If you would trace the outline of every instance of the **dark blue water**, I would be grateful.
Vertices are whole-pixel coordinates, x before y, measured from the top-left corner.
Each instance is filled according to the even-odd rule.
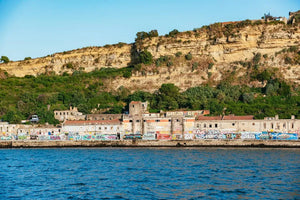
[[[300,150],[284,149],[211,149],[202,148],[198,149],[5,149],[0,150],[0,199],[300,199]]]

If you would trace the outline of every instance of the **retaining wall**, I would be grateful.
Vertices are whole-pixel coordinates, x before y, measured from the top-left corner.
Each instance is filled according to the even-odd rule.
[[[0,141],[0,148],[53,148],[76,147],[257,147],[280,148],[300,148],[300,141],[286,141],[258,140],[165,140],[167,141],[159,140],[145,141],[141,140],[109,141],[39,141],[26,140],[22,141]]]

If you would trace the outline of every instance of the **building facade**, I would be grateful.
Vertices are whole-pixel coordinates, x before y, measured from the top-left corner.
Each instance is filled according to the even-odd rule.
[[[75,140],[108,140],[140,138],[147,140],[179,140],[183,139],[187,140],[194,139],[246,139],[277,138],[298,138],[300,135],[300,121],[293,116],[289,119],[281,119],[277,116],[273,117],[269,117],[259,120],[255,120],[253,115],[241,116],[230,115],[226,116],[204,116],[209,114],[209,110],[185,111],[180,110],[155,113],[150,113],[147,111],[148,105],[146,102],[140,102],[136,101],[129,104],[129,114],[107,114],[88,115],[87,120],[76,120],[72,116],[76,116],[77,110],[74,115],[67,113],[61,115],[73,120],[65,120],[60,127],[33,125],[8,124],[7,122],[0,122],[0,132],[1,140],[8,140],[14,137],[17,139],[33,139],[37,136],[41,140],[60,140],[64,139]],[[60,111],[56,114],[60,116],[60,113],[65,111]]]
[[[73,121],[66,121],[62,128],[64,132],[83,134],[119,134],[121,139],[127,136],[137,135],[141,136],[145,139],[153,140],[156,139],[160,140],[183,139],[195,139],[203,137],[204,133],[206,138],[225,138],[224,134],[241,133],[245,133],[244,136],[248,133],[274,132],[289,133],[299,133],[300,120],[295,119],[293,115],[290,119],[279,119],[278,116],[266,118],[262,120],[254,120],[254,116],[250,115],[246,116],[237,116],[233,115],[223,116],[204,116],[210,113],[208,110],[187,111],[171,111],[156,113],[150,113],[147,111],[148,105],[146,102],[142,102],[134,101],[129,104],[129,114],[115,115],[106,114],[97,115],[101,120]],[[92,120],[95,115],[90,115]]]
[[[57,111],[57,110],[54,111],[54,115],[55,119],[60,120],[58,121],[62,122],[66,120],[85,120],[86,116],[84,115],[80,112],[79,113],[77,107],[70,107],[70,109],[68,110]]]

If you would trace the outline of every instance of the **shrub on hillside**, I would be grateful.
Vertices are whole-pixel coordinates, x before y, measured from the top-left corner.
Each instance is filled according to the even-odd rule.
[[[145,65],[149,64],[152,64],[153,62],[153,57],[151,53],[146,50],[141,52],[140,51],[139,58],[140,63],[147,64]]]
[[[194,62],[192,65],[192,71],[196,70],[198,68],[199,64],[198,62]]]
[[[186,60],[192,60],[192,55],[193,54],[189,53],[185,55]]]
[[[177,52],[175,55],[176,57],[180,57],[182,54],[182,52]]]
[[[168,36],[172,37],[175,37],[179,32],[177,29],[173,29],[175,30],[170,31],[168,35]]]
[[[123,77],[126,78],[130,78],[132,74],[130,71],[127,71],[123,73]]]

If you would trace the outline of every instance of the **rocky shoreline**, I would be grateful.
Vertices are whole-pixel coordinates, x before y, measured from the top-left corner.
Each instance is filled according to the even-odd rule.
[[[300,148],[300,140],[293,141],[273,140],[164,140],[154,140],[150,141],[140,140],[129,140],[107,141],[33,141],[31,140],[17,141],[0,141],[0,148],[71,148],[94,147],[156,147],[234,147],[257,148]]]

